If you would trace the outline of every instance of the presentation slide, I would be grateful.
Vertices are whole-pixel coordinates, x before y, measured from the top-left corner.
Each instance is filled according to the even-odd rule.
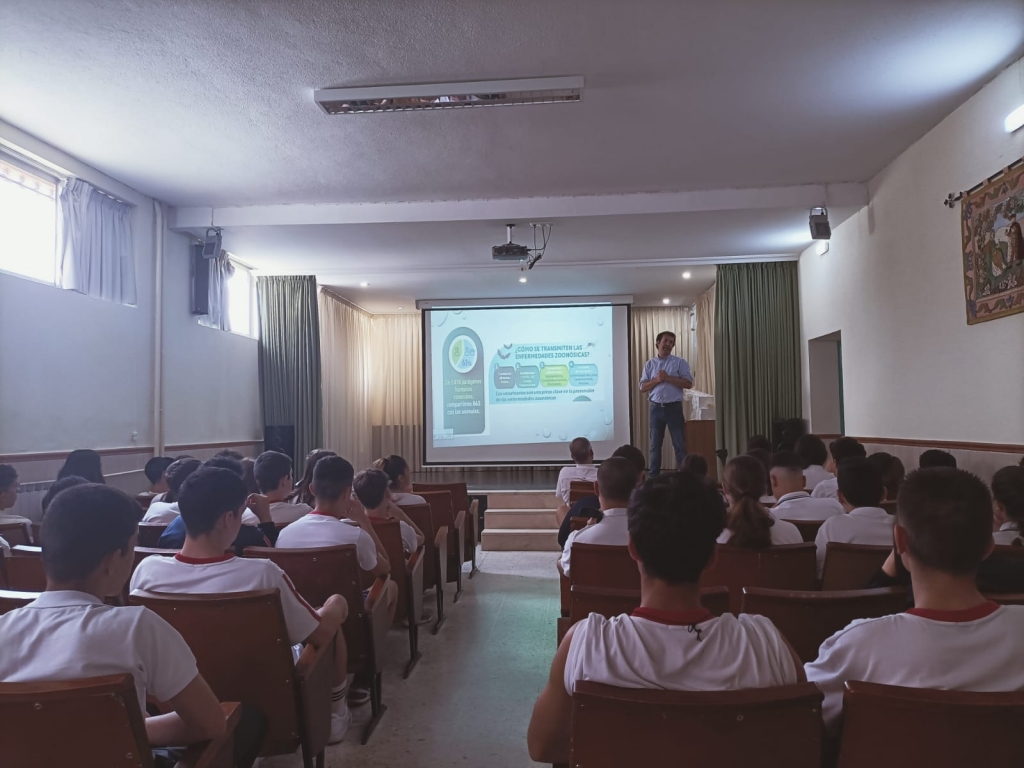
[[[630,438],[629,393],[628,306],[606,304],[575,306],[508,306],[455,309],[429,309],[424,311],[425,411],[425,463],[453,464],[569,462],[567,442],[578,436],[587,436],[594,445],[596,458],[604,458]]]

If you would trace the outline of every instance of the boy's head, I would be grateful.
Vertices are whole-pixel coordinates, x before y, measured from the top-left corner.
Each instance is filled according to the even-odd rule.
[[[254,478],[261,493],[268,494],[278,491],[292,492],[292,462],[289,456],[282,453],[273,451],[265,451],[256,459],[253,469]]]
[[[243,479],[231,470],[214,466],[202,466],[189,475],[182,484],[178,496],[179,510],[189,538],[204,536],[213,536],[226,548],[235,540],[241,524],[241,518],[247,495]]]
[[[167,469],[165,474],[167,479],[168,490],[163,500],[168,503],[176,501],[181,487],[187,477],[200,468],[201,464],[199,460],[192,458],[186,458],[174,461]]]
[[[994,503],[994,510],[999,519],[998,523],[1015,522],[1019,530],[1024,527],[1024,466],[1015,465],[1001,468],[994,474],[991,485],[991,490]]]
[[[909,474],[902,485],[899,497],[895,535],[897,551],[903,556],[912,573],[920,567],[955,575],[973,577],[992,546],[992,502],[988,489],[978,477],[966,471],[947,467],[920,469]]]
[[[928,468],[943,467],[957,469],[957,460],[951,453],[938,449],[930,449],[923,452],[919,458],[919,468],[923,469]]]
[[[646,478],[646,458],[641,450],[630,444],[624,444],[616,449],[611,456],[623,458],[631,462],[636,468],[639,474],[638,483],[643,482]]]
[[[100,484],[85,483],[64,490],[54,497],[42,524],[41,536],[43,540],[42,559],[49,587],[77,588],[105,597],[118,594],[131,574],[139,515],[139,505],[123,491]]]
[[[639,480],[640,476],[635,465],[627,459],[620,457],[611,457],[600,464],[597,474],[598,493],[602,508],[618,508],[627,506],[629,499]]]
[[[152,493],[165,493],[168,489],[165,476],[165,472],[174,460],[169,457],[161,457],[150,458],[145,465],[144,472],[151,486]]]
[[[826,468],[833,473],[837,471],[839,464],[847,459],[854,458],[864,458],[867,456],[865,447],[855,439],[850,437],[841,437],[832,441],[829,445],[829,457]]]
[[[805,434],[798,439],[795,445],[795,452],[800,457],[804,468],[812,466],[824,466],[828,459],[828,451],[823,440],[815,434]]]
[[[788,451],[781,451],[774,454],[771,459],[771,468],[769,474],[772,493],[777,500],[788,494],[804,491],[806,486],[803,461],[796,452]]]
[[[577,437],[570,442],[570,454],[573,460],[577,464],[592,464],[594,458],[592,446],[589,440],[585,437]]]
[[[648,480],[633,493],[628,509],[629,548],[632,557],[639,562],[645,576],[674,585],[698,583],[702,572],[712,559],[718,537],[723,529],[725,514],[724,501],[714,485],[688,472],[665,474]]]
[[[386,473],[378,469],[363,470],[355,476],[352,484],[356,495],[363,507],[369,510],[376,510],[383,504],[387,494],[390,481]]]
[[[868,461],[874,464],[879,470],[882,476],[883,486],[885,490],[885,499],[891,501],[896,500],[901,485],[905,477],[905,467],[900,459],[886,452],[877,452],[867,457]]]
[[[772,450],[772,445],[770,440],[764,435],[759,434],[748,437],[747,446],[746,453],[749,454],[756,449],[767,451],[770,454]]]
[[[245,458],[243,454],[233,449],[226,448],[215,454],[214,458],[221,458],[225,457],[240,462]]]
[[[231,471],[240,478],[244,478],[245,471],[242,462],[242,458],[236,459],[230,456],[218,454],[202,463],[201,467],[220,468]]]
[[[67,489],[75,486],[88,484],[89,481],[79,476],[72,475],[60,479],[54,482],[52,486],[48,489],[41,502],[42,513],[45,515],[49,507],[56,495]],[[139,510],[139,519],[143,515]]]
[[[877,466],[865,457],[845,459],[838,467],[837,479],[839,500],[845,505],[851,508],[868,507],[878,507],[884,497],[884,490],[882,475]]]
[[[682,471],[691,472],[699,477],[706,478],[709,472],[708,461],[700,454],[689,453],[684,458],[679,468]]]
[[[323,502],[332,503],[348,497],[351,489],[354,477],[354,469],[348,461],[338,456],[329,456],[322,459],[317,463],[313,473],[312,490],[319,506]]]
[[[8,509],[14,506],[19,490],[19,485],[18,474],[13,466],[6,464],[0,464],[0,510]]]

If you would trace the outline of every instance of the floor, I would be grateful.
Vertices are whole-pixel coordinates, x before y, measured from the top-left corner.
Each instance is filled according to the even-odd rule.
[[[351,731],[342,744],[326,749],[327,768],[356,767],[363,768],[441,768],[445,766],[503,768],[532,766],[526,747],[526,729],[534,701],[547,676],[555,649],[558,586],[553,554],[541,552],[488,552],[478,554],[480,572],[468,581],[459,602],[453,605],[446,591],[446,621],[437,636],[421,631],[422,660],[407,681],[400,678],[408,653],[407,633],[392,629],[387,640],[391,659],[384,671],[383,694],[387,711],[367,746],[360,746],[358,732]],[[259,768],[299,768],[302,759],[297,755],[263,759]],[[368,717],[369,705],[354,710],[357,725]]]

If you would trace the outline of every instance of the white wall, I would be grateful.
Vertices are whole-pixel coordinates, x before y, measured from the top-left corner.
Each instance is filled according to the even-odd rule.
[[[846,433],[856,436],[1024,444],[1024,399],[1019,395],[1024,375],[1024,313],[968,327],[966,318],[960,237],[959,205],[951,211],[941,204],[947,193],[968,189],[1024,155],[1024,129],[1008,136],[1002,128],[1005,116],[1024,101],[1024,60],[1017,61],[870,181],[870,205],[834,230],[829,252],[819,257],[812,248],[802,254],[799,264],[804,372],[804,416],[812,415],[806,340],[837,331],[842,331]]]

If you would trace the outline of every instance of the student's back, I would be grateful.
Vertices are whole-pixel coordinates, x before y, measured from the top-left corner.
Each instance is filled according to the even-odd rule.
[[[883,478],[877,466],[866,458],[852,458],[844,461],[838,468],[839,500],[846,513],[825,519],[815,538],[818,574],[822,575],[829,542],[877,546],[891,546],[895,518],[879,506],[884,496]]]
[[[759,549],[773,546],[802,543],[803,539],[796,526],[784,520],[774,518],[760,501],[766,495],[768,474],[762,461],[752,455],[740,455],[729,461],[725,469],[723,488],[730,505],[726,515],[725,525],[717,539],[718,543],[750,549]]]

